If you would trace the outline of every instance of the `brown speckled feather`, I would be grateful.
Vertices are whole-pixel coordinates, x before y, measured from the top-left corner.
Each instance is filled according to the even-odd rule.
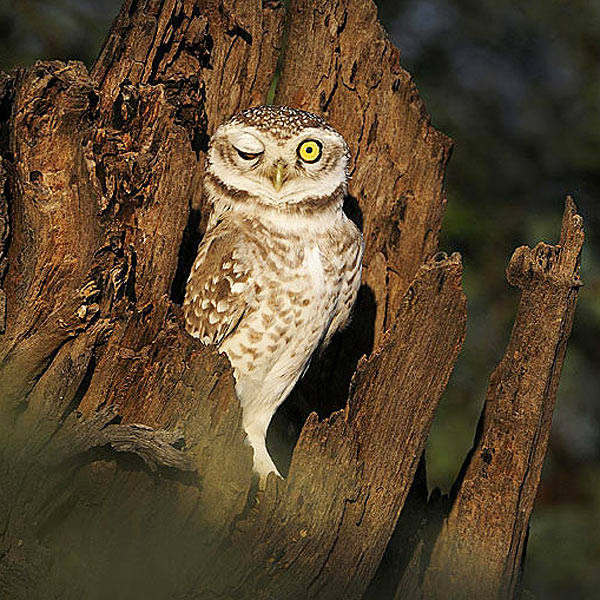
[[[206,344],[220,344],[224,338],[234,331],[253,300],[253,289],[249,279],[251,269],[241,250],[237,247],[235,235],[221,224],[211,231],[201,243],[189,280],[187,293],[184,302],[184,314],[188,332]]]

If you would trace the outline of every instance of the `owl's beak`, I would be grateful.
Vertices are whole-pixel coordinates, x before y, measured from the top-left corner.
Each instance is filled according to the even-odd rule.
[[[284,163],[278,162],[272,168],[270,172],[270,178],[274,188],[278,192],[281,188],[285,179],[286,171],[286,166]]]

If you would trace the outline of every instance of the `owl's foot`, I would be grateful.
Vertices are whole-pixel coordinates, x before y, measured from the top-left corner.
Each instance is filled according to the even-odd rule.
[[[252,447],[254,452],[253,461],[253,471],[259,475],[261,489],[265,485],[268,474],[274,472],[278,477],[282,477],[268,452],[266,445],[266,435],[269,424],[277,404],[272,403],[271,405],[249,405],[243,406],[243,425],[247,435],[246,442]]]
[[[261,487],[264,487],[269,473],[274,472],[277,476],[281,477],[281,476],[276,466],[269,455],[264,443],[261,445],[255,446],[250,442],[254,450],[254,455],[253,470],[259,475]]]
[[[270,456],[266,447],[264,435],[260,432],[256,435],[252,428],[248,428],[246,442],[252,447],[254,452],[253,461],[253,470],[259,475],[261,487],[263,487],[270,472],[274,472],[277,476],[282,477]]]

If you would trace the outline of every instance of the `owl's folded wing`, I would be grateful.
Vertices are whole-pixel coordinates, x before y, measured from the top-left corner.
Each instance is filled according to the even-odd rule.
[[[341,279],[341,287],[332,320],[322,343],[322,347],[326,347],[330,342],[334,334],[345,327],[349,321],[350,315],[355,304],[361,283],[362,258],[364,251],[364,243],[361,232],[348,220],[346,228],[348,233],[340,243],[337,256],[341,260],[340,271],[343,275]]]
[[[254,296],[254,290],[250,282],[250,267],[235,244],[234,235],[223,235],[215,232],[206,236],[202,242],[188,281],[184,303],[184,312],[186,329],[191,335],[200,339],[203,343],[219,345],[224,339],[233,332],[243,317]]]

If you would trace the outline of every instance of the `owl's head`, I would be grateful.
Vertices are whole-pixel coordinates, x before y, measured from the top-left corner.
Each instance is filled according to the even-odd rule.
[[[208,154],[207,183],[213,194],[226,196],[243,202],[250,199],[261,204],[281,208],[286,207],[323,206],[327,203],[341,204],[346,191],[348,175],[349,149],[342,136],[317,115],[285,106],[263,106],[247,110],[233,117],[217,129],[211,139]]]

